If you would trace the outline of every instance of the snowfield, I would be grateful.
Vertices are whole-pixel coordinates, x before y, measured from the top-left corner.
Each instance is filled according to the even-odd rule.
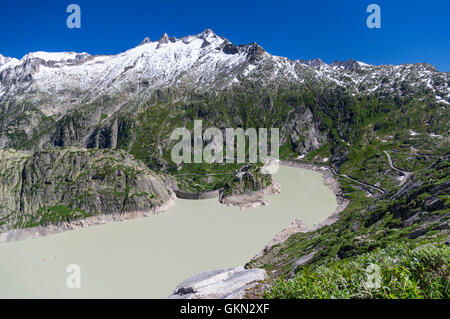
[[[125,93],[134,95],[163,88],[177,88],[187,92],[192,91],[200,92],[215,91],[237,85],[246,79],[263,83],[291,82],[300,85],[306,82],[321,83],[343,87],[353,95],[363,94],[370,95],[406,94],[410,88],[433,94],[438,102],[443,105],[450,104],[449,73],[440,73],[428,64],[408,64],[397,66],[374,66],[359,61],[351,60],[327,64],[320,59],[292,61],[286,58],[270,55],[255,43],[236,46],[223,37],[216,35],[212,30],[208,29],[201,33],[177,39],[164,34],[159,41],[152,42],[147,38],[138,46],[122,53],[110,56],[92,56],[87,53],[65,52],[52,53],[48,52],[37,52],[29,53],[19,60],[0,55],[0,102],[18,96],[40,92],[44,97],[53,99],[52,105],[42,105],[43,114],[50,115],[62,112],[72,104],[82,100],[86,102],[105,94]]]

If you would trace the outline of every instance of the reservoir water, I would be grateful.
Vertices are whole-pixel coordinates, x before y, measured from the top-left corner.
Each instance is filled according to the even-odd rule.
[[[166,298],[180,282],[191,276],[208,270],[233,267],[247,263],[278,233],[299,217],[306,225],[313,225],[323,221],[334,212],[337,206],[336,198],[330,189],[325,186],[321,175],[316,172],[292,167],[281,167],[274,179],[281,184],[282,194],[267,197],[271,202],[269,206],[242,211],[237,208],[220,205],[217,199],[200,201],[176,200],[176,205],[163,214],[117,223],[111,223],[20,242],[0,244],[0,298]],[[69,275],[66,271],[69,264],[78,264],[81,269],[81,289],[68,289],[65,281]]]

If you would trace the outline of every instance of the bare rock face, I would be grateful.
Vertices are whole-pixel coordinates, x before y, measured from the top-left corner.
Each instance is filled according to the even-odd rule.
[[[36,153],[11,150],[0,150],[0,233],[13,229],[39,227],[48,227],[55,224],[71,223],[77,220],[83,220],[104,215],[119,215],[123,217],[134,215],[145,215],[154,212],[168,203],[174,196],[171,190],[164,185],[161,177],[152,172],[141,162],[136,160],[124,151],[70,148],[42,150]]]
[[[310,108],[302,108],[302,112],[293,114],[290,119],[287,125],[290,136],[292,142],[295,146],[295,150],[300,153],[306,153],[310,152],[315,149],[317,149],[326,142],[327,138],[325,133],[320,131],[319,124],[314,119],[313,114]]]
[[[169,299],[242,299],[244,296],[247,290],[256,286],[258,282],[265,280],[267,277],[266,271],[262,269],[245,269],[241,266],[234,268],[210,271],[199,274],[186,280],[179,285],[177,287]]]
[[[235,172],[234,180],[230,183],[228,188],[220,193],[219,201],[223,204],[230,206],[237,206],[242,209],[255,208],[268,205],[270,202],[264,199],[264,196],[278,194],[281,192],[279,185],[274,182],[272,176],[269,174],[263,174],[259,168],[246,165]]]
[[[236,206],[243,210],[265,206],[269,206],[271,200],[265,199],[265,196],[279,194],[281,193],[281,187],[278,183],[273,183],[265,188],[261,190],[255,191],[249,191],[243,194],[235,195],[224,196],[220,198],[220,203],[230,206]]]

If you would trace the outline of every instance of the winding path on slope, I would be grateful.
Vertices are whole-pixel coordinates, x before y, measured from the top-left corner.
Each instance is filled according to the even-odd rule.
[[[404,176],[404,177],[401,181],[399,186],[401,186],[404,184],[411,174],[411,172],[408,172],[401,169],[396,166],[395,165],[392,160],[390,154],[386,151],[383,152],[386,154],[390,167],[394,170],[398,172]]]
[[[376,190],[377,191],[382,193],[383,195],[386,191],[386,190],[380,187],[364,182],[353,178],[345,174],[341,174],[336,171],[334,167],[329,166],[329,167],[333,173],[334,174],[337,176],[345,178],[350,180],[363,186],[365,186]]]
[[[386,190],[380,187],[358,180],[347,175],[338,173],[334,167],[330,166],[324,166],[307,163],[306,165],[316,166],[317,167],[322,168],[326,168],[330,169],[333,173],[335,175],[340,177],[345,178],[363,186],[373,189],[381,193],[382,194],[386,193]],[[187,173],[185,174],[177,174],[177,176],[195,175],[202,176],[229,175],[234,173],[215,173],[205,174],[191,173]],[[406,178],[405,177],[401,184],[402,186],[404,182],[408,177],[410,173],[401,171],[400,169],[397,169],[393,167],[396,171],[397,170],[404,173]],[[306,164],[295,160],[289,160],[283,162],[288,162],[288,161],[301,164]]]
[[[292,160],[284,160],[281,162],[288,163],[289,163],[300,165],[299,167],[304,168],[311,169],[311,167],[314,167],[324,169],[330,169],[333,174],[340,177],[345,178],[353,182],[361,185],[375,190],[381,193],[382,194],[386,193],[386,190],[382,188],[356,179],[345,174],[341,174],[337,172],[335,168],[330,165],[330,166],[319,165],[317,164],[307,163],[296,160],[290,159]]]

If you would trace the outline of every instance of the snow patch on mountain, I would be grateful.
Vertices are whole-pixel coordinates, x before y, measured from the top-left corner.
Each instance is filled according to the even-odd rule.
[[[40,51],[27,54],[20,60],[0,56],[0,101],[21,94],[40,92],[56,101],[52,105],[45,106],[42,111],[48,116],[64,111],[62,105],[77,103],[81,99],[85,102],[104,94],[126,93],[131,96],[141,94],[163,88],[181,88],[187,91],[215,91],[238,84],[244,79],[266,83],[327,83],[343,87],[353,95],[365,94],[370,95],[408,94],[410,88],[434,94],[438,102],[445,104],[450,102],[449,73],[441,73],[428,64],[415,64],[374,66],[356,60],[338,61],[328,64],[320,59],[292,61],[286,58],[270,55],[255,43],[237,46],[208,29],[199,34],[186,36],[178,39],[165,34],[157,41],[153,42],[147,37],[136,47],[116,55],[106,56],[92,56],[86,53],[66,52],[53,53]]]

